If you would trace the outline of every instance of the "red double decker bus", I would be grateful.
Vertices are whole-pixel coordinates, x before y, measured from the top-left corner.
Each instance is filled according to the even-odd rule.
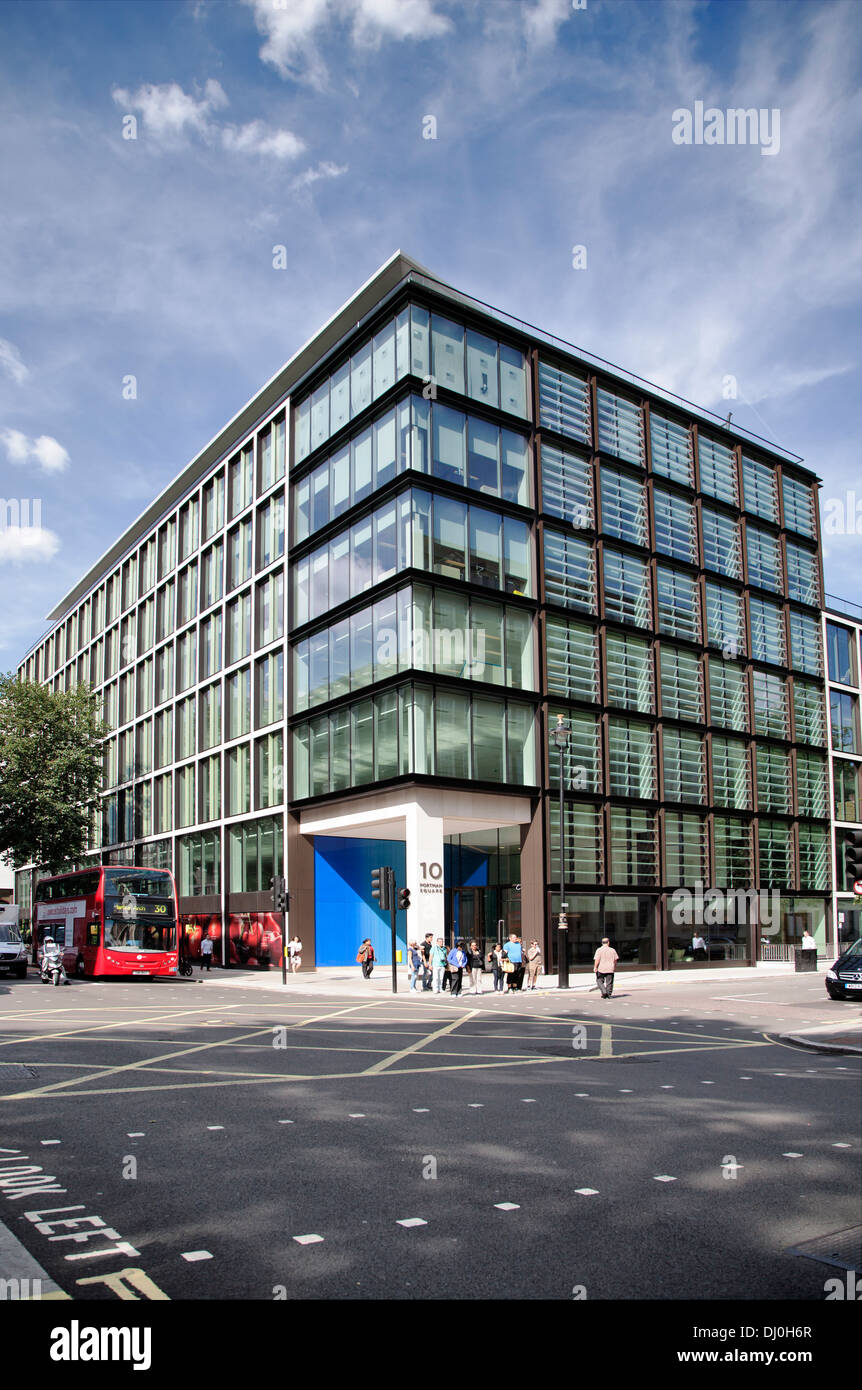
[[[178,905],[173,875],[165,870],[117,866],[102,866],[42,879],[37,884],[33,911],[34,935],[39,960],[43,939],[50,934],[63,950],[66,973],[80,976],[166,976],[178,973]]]

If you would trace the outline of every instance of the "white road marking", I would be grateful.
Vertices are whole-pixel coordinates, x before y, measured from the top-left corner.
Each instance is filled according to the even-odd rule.
[[[287,1120],[279,1120],[278,1123],[282,1125],[292,1124],[295,1123],[293,1120],[289,1119]]]
[[[536,1103],[535,1098],[522,1098],[522,1103]]]
[[[599,1195],[599,1190],[595,1189],[587,1188],[582,1188],[580,1189],[576,1189],[576,1194],[585,1196],[590,1195]]]
[[[484,1103],[468,1103],[468,1108],[484,1108]]]
[[[841,1148],[849,1148],[852,1146],[848,1143],[842,1143],[833,1143],[832,1147]]]
[[[676,1177],[669,1175],[654,1175],[654,1180],[665,1183],[668,1182],[672,1182],[677,1180]]]
[[[60,1144],[62,1142],[58,1139],[47,1139],[39,1142],[44,1146]]]
[[[520,1205],[508,1202],[496,1203],[494,1208],[504,1211],[511,1211],[520,1209]]]
[[[620,1088],[619,1093],[624,1094],[630,1094],[634,1092],[630,1089],[626,1088]]]
[[[324,1238],[317,1234],[305,1234],[307,1235],[294,1236],[293,1239],[297,1244],[306,1245],[317,1243],[322,1243]]]
[[[716,1084],[712,1081],[706,1080],[702,1080],[700,1084],[709,1085],[711,1085]]]
[[[188,1262],[197,1262],[214,1258],[210,1252],[201,1250],[202,1251],[183,1252],[181,1257]]]
[[[715,999],[747,1002],[762,999],[769,1000],[769,995],[749,994],[745,996],[714,996]]]
[[[588,1097],[591,1093],[575,1093],[575,1098],[584,1098]]]
[[[223,1130],[225,1127],[222,1125],[208,1125],[207,1129],[211,1131]]]
[[[422,1218],[414,1217],[399,1220],[395,1223],[403,1227],[411,1228],[425,1225],[429,1223]]]
[[[413,1108],[414,1113],[430,1113],[429,1108]]]
[[[349,1118],[365,1118],[365,1114],[358,1112],[349,1112]]]
[[[661,1089],[674,1089],[674,1086],[669,1084],[665,1084],[661,1086]]]
[[[127,1137],[144,1137],[145,1132],[127,1132]]]
[[[803,1156],[803,1154],[798,1152],[790,1151],[782,1154],[782,1156],[790,1158],[797,1158]]]

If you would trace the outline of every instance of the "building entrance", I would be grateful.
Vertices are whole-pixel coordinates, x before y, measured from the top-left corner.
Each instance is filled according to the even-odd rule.
[[[521,899],[519,886],[468,887],[451,888],[446,894],[446,943],[449,948],[459,937],[468,942],[475,938],[486,955],[496,941],[505,941],[511,932],[521,936]]]

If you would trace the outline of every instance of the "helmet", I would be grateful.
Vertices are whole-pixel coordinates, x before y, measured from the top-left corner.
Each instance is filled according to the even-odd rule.
[[[54,939],[51,935],[46,935],[43,940],[43,945],[54,944]]]

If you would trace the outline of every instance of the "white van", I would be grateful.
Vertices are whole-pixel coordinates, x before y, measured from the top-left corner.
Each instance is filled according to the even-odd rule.
[[[28,956],[26,944],[22,940],[19,929],[20,907],[16,904],[0,904],[0,971],[11,970],[20,978],[25,978],[27,974]]]

